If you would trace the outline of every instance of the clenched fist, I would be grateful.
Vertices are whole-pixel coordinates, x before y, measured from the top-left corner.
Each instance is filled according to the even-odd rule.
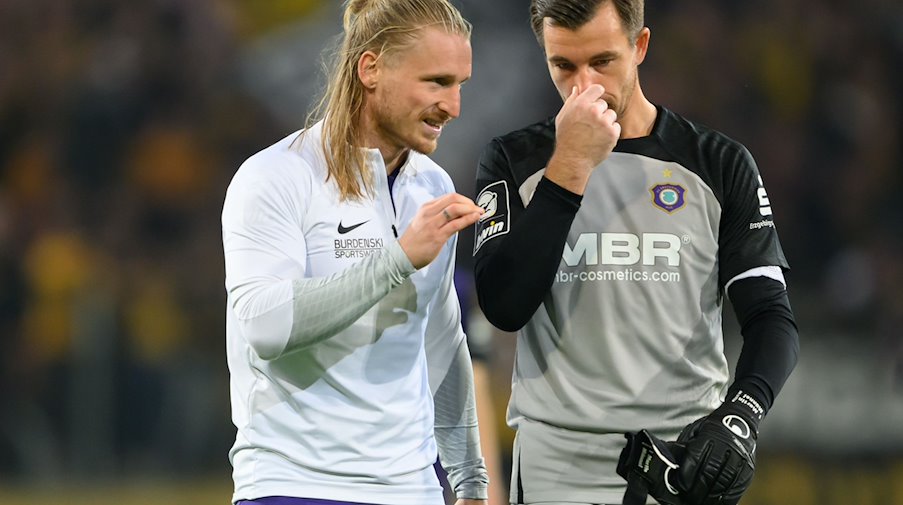
[[[579,93],[575,86],[556,117],[556,147],[546,172],[545,176],[557,184],[577,194],[582,194],[593,169],[601,163],[612,151],[621,133],[621,127],[617,120],[617,115],[602,98],[605,88],[595,83]]]

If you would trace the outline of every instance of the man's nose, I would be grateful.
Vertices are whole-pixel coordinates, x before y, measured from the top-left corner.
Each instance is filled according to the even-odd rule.
[[[581,93],[587,89],[590,85],[594,84],[592,70],[587,66],[580,68],[575,75],[575,79],[574,84],[578,89],[578,93]]]
[[[456,118],[460,115],[461,103],[460,88],[457,86],[451,86],[443,97],[442,101],[439,104],[439,108],[451,118]]]

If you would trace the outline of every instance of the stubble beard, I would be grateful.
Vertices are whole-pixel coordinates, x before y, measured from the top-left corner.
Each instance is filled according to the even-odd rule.
[[[632,75],[630,78],[629,77],[621,89],[621,98],[620,103],[614,104],[610,104],[616,113],[619,121],[626,115],[630,103],[638,85],[638,74],[635,67]]]
[[[438,139],[429,140],[423,139],[421,134],[415,129],[421,125],[419,120],[416,126],[409,134],[405,134],[405,124],[408,118],[392,113],[396,109],[390,104],[384,104],[377,108],[375,122],[381,136],[386,140],[403,149],[408,149],[426,155],[431,154],[437,147],[438,143]]]

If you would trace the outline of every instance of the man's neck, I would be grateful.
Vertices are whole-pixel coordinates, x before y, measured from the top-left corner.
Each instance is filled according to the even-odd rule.
[[[403,149],[387,156],[386,150],[380,149],[387,171],[387,175],[391,174],[404,164],[408,157],[410,150],[408,149]]]
[[[638,85],[624,115],[624,118],[618,118],[622,129],[620,139],[628,139],[644,137],[650,135],[654,126],[657,115],[657,109],[644,95]]]
[[[362,148],[375,149],[379,150],[384,162],[387,171],[387,175],[390,174],[400,167],[407,159],[410,149],[400,147],[389,142],[375,132],[376,128],[375,124],[369,120],[369,116],[364,113],[362,125],[363,135],[361,136]]]

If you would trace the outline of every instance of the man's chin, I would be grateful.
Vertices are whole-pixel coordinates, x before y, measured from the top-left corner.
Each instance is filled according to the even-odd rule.
[[[412,150],[421,154],[428,155],[432,153],[437,149],[438,143],[438,139],[431,141],[425,141],[419,142],[411,147]]]

